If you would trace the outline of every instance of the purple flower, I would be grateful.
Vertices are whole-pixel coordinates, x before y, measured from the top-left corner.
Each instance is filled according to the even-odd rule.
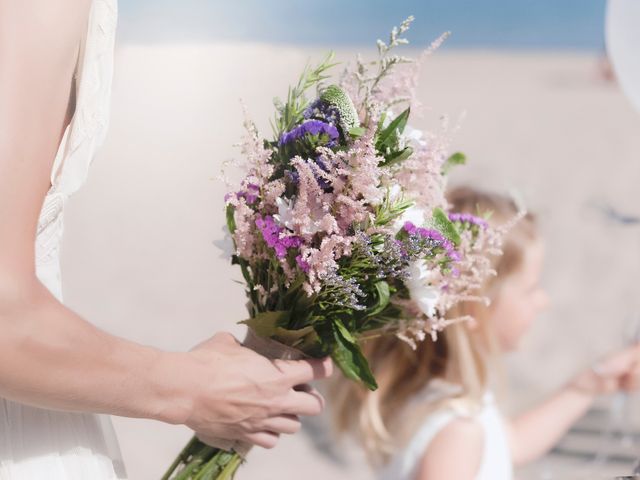
[[[473,215],[466,213],[450,213],[448,217],[450,221],[454,222],[467,223],[478,226],[484,229],[488,227],[488,223],[485,220]]]
[[[236,199],[244,198],[247,204],[251,205],[257,201],[259,197],[260,188],[257,184],[247,183],[245,190],[241,190],[237,192],[233,193],[227,193],[224,198],[225,202],[227,202],[235,195]]]
[[[408,221],[404,224],[403,228],[408,234],[412,235],[416,234],[416,230],[417,228],[412,222]]]
[[[302,271],[306,273],[308,273],[310,269],[310,264],[306,261],[303,259],[301,255],[297,255],[295,259],[297,264]]]
[[[403,227],[406,232],[410,235],[419,237],[433,244],[433,246],[443,248],[450,260],[455,261],[461,260],[460,253],[455,248],[452,242],[446,238],[445,238],[438,230],[415,226],[412,222],[406,221]]]
[[[340,114],[338,108],[320,99],[315,99],[304,111],[302,116],[306,119],[318,119],[335,126],[340,125]]]
[[[282,258],[286,257],[288,249],[293,248],[299,248],[302,244],[302,239],[294,235],[283,235],[284,229],[276,224],[272,216],[268,215],[263,218],[258,217],[255,222],[257,227],[261,232],[266,244],[271,248],[273,248],[278,258]]]
[[[283,133],[279,141],[279,146],[285,145],[299,139],[303,138],[307,135],[316,136],[326,135],[329,139],[327,146],[332,147],[336,146],[339,135],[337,128],[333,125],[319,120],[310,119],[288,132]]]

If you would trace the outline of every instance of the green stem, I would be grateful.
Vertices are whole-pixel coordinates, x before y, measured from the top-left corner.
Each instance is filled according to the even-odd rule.
[[[217,450],[207,445],[202,444],[203,446],[188,464],[186,464],[184,469],[178,473],[174,480],[188,480],[192,478],[192,474],[197,472],[201,467],[202,469],[202,464],[208,462],[212,456]]]
[[[202,468],[193,478],[193,480],[202,480],[212,478],[212,475],[218,471],[218,467],[217,460],[219,458],[219,454],[216,454],[209,462],[205,464]]]
[[[175,470],[181,463],[186,462],[191,454],[191,450],[199,441],[195,435],[194,435],[176,458],[169,468],[161,478],[161,480],[169,480],[171,476]]]
[[[232,480],[236,472],[243,461],[242,457],[238,454],[234,452],[233,456],[225,466],[223,470],[216,480]]]

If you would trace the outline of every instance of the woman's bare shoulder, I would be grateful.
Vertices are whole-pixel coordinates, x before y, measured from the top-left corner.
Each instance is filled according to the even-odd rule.
[[[0,0],[0,48],[18,48],[22,45],[29,49],[39,45],[44,48],[49,47],[53,49],[75,44],[79,42],[86,28],[91,0]]]

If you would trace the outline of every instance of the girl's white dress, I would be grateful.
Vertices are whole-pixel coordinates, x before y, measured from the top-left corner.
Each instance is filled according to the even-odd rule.
[[[470,413],[467,409],[450,407],[439,410],[427,416],[406,447],[397,454],[379,476],[379,480],[416,480],[417,469],[422,458],[436,435],[441,431],[452,421],[457,418],[473,418],[483,427],[484,435],[484,444],[480,468],[475,478],[477,480],[511,480],[513,476],[510,449],[504,419],[497,407],[494,397],[490,392],[484,396],[482,408],[478,412]],[[464,462],[464,458],[460,457],[457,461]]]
[[[63,231],[63,212],[65,201],[85,182],[90,164],[98,147],[105,137],[108,121],[113,63],[114,42],[117,19],[117,0],[92,0],[86,35],[82,40],[75,74],[76,102],[75,112],[60,144],[51,172],[51,187],[45,198],[39,220],[35,249],[37,275],[42,282],[58,299],[63,300],[60,271],[60,249]],[[108,416],[95,414],[54,411],[37,408],[0,398],[0,480],[102,480],[125,479],[126,475],[115,433]]]

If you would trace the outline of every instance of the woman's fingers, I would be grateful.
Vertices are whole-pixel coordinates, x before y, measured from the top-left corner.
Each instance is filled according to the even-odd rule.
[[[287,397],[282,413],[290,415],[301,416],[316,416],[322,413],[325,402],[322,396],[314,389],[307,385],[308,386],[299,386],[294,390],[292,389]]]
[[[291,387],[300,384],[305,384],[315,380],[325,379],[331,376],[333,371],[333,364],[329,357],[324,359],[285,360],[274,360],[273,363],[287,379]]]
[[[260,426],[261,430],[267,431],[279,434],[296,434],[301,428],[301,423],[298,417],[294,415],[279,415],[281,416],[272,417],[263,421]]]
[[[266,449],[270,449],[275,447],[279,439],[279,435],[275,433],[267,431],[262,431],[260,432],[252,433],[245,436],[244,440],[249,443]]]

